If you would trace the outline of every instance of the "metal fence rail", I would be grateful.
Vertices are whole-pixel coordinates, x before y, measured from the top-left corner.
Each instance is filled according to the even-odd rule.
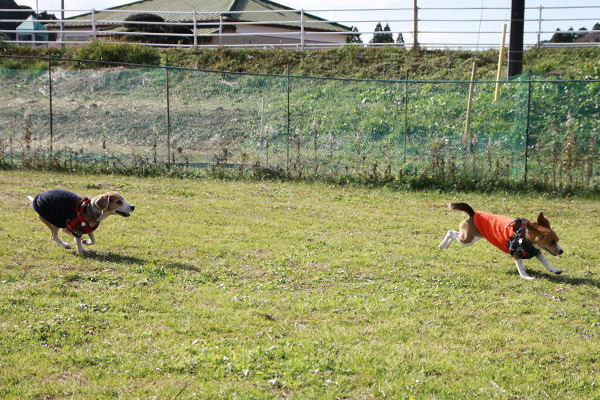
[[[86,15],[90,16],[76,21],[72,17],[58,20],[39,19],[41,23],[49,27],[51,37],[44,40],[38,36],[50,33],[46,30],[0,29],[0,35],[31,35],[30,40],[6,40],[7,42],[54,46],[63,44],[74,45],[91,40],[115,40],[164,47],[271,47],[324,48],[345,45],[347,38],[360,36],[363,43],[351,42],[352,45],[384,45],[380,43],[369,43],[373,36],[374,25],[378,23],[389,24],[391,30],[379,33],[392,34],[394,42],[389,44],[399,46],[434,48],[456,48],[483,49],[499,47],[503,23],[508,23],[509,9],[500,7],[407,7],[383,9],[348,9],[243,11],[243,14],[258,18],[262,15],[270,15],[265,22],[242,20],[236,17],[240,12],[212,12],[197,10],[186,12],[176,11],[85,10],[41,10],[51,14]],[[584,6],[571,5],[562,7],[525,7],[525,46],[600,46],[600,39],[594,42],[553,43],[547,42],[560,26],[564,33],[600,35],[600,30],[592,30],[593,25],[600,21],[600,6]],[[177,20],[168,20],[164,22],[135,22],[136,25],[178,27],[188,27],[189,33],[172,33],[130,32],[116,28],[133,23],[122,18],[98,19],[98,15],[109,11],[113,15],[136,13],[150,13],[176,16]],[[23,13],[23,9],[0,9],[0,23],[22,23],[21,19],[10,18],[11,13]],[[333,24],[340,24],[340,29],[324,32],[318,28]],[[180,41],[159,42],[155,38],[172,38]],[[395,42],[401,34],[404,43]],[[573,25],[586,28],[569,30]],[[235,32],[226,32],[228,27],[234,27]],[[356,27],[355,31],[350,31],[349,27]]]
[[[95,61],[40,58],[48,62],[49,70],[41,71],[0,69],[0,164],[35,168],[46,166],[72,169],[84,167],[148,168],[170,166],[193,168],[231,169],[299,178],[358,179],[369,181],[401,179],[408,175],[419,179],[478,180],[525,182],[547,186],[598,188],[600,181],[598,144],[600,140],[600,80],[560,80],[526,74],[509,81],[501,81],[499,100],[493,101],[496,81],[474,81],[470,129],[465,134],[465,118],[470,81],[448,81],[331,79],[299,76],[231,73],[172,67],[118,68],[77,71],[60,68],[60,62],[99,62]],[[124,66],[120,63],[100,62],[107,66]],[[125,67],[143,67],[126,63]]]

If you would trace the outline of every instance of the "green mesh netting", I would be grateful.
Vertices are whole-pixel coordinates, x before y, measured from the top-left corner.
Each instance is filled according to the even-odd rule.
[[[495,82],[481,81],[474,82],[470,132],[465,136],[465,121],[469,82],[443,81],[378,81],[235,74],[171,68],[127,69],[120,68],[76,71],[55,68],[52,72],[52,116],[50,112],[50,84],[48,71],[0,70],[0,161],[12,163],[31,163],[46,159],[92,164],[139,165],[173,164],[187,167],[256,168],[271,169],[294,176],[332,177],[351,174],[369,179],[409,174],[517,180],[527,179],[552,184],[599,185],[597,145],[600,127],[600,81],[563,81],[527,74],[501,84],[499,100],[493,101]]]

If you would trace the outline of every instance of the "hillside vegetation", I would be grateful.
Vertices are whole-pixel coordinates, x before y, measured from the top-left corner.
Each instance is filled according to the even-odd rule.
[[[479,83],[473,89],[469,137],[464,136],[470,72],[474,53],[456,51],[414,52],[396,48],[345,48],[320,51],[204,49],[160,51],[149,47],[93,43],[80,48],[50,49],[52,57],[188,67],[222,71],[285,74],[288,67],[292,77],[217,73],[204,71],[155,68],[107,68],[105,63],[53,61],[53,149],[61,151],[49,158],[48,116],[31,110],[47,110],[47,80],[38,78],[48,66],[48,59],[2,58],[2,88],[0,109],[0,154],[0,167],[46,169],[107,168],[109,163],[146,176],[149,165],[161,172],[165,161],[187,168],[227,166],[232,174],[247,178],[249,170],[261,177],[265,171],[277,177],[345,182],[364,182],[409,187],[504,189],[528,180],[526,188],[545,192],[572,193],[582,190],[598,194],[600,180],[598,150],[600,81],[562,82],[557,78],[598,78],[600,49],[548,49],[527,51],[525,68],[538,72],[500,85],[498,99],[493,101],[496,51],[477,53]],[[47,57],[48,50],[6,46],[3,51]],[[407,73],[412,82],[333,80],[318,77],[404,79]],[[167,74],[169,85],[169,110],[165,109]],[[534,84],[525,84],[529,76]]]
[[[408,71],[410,79],[437,80],[466,80],[470,78],[472,61],[476,55],[478,64],[477,79],[494,79],[497,66],[498,50],[489,50],[480,52],[440,50],[414,52],[396,47],[345,47],[336,49],[307,51],[280,49],[232,49],[224,48],[191,50],[177,49],[163,50],[142,46],[95,42],[79,48],[61,48],[41,49],[24,46],[18,47],[0,43],[0,54],[7,55],[53,56],[58,57],[158,65],[167,62],[173,66],[225,71],[276,74],[285,74],[289,65],[289,74],[328,77],[372,79],[404,79]],[[600,75],[600,48],[547,48],[526,50],[524,56],[524,69],[568,79],[598,79]],[[29,68],[46,69],[46,61],[32,61],[3,58],[1,66],[13,69]],[[68,68],[81,68],[98,67],[91,64],[71,64]]]

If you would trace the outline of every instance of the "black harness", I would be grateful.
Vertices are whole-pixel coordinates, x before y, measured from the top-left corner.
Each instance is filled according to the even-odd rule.
[[[542,252],[537,248],[528,240],[524,236],[523,222],[528,221],[519,217],[507,225],[508,226],[513,225],[514,235],[508,240],[507,245],[509,251],[511,255],[523,259],[529,259],[538,256]]]

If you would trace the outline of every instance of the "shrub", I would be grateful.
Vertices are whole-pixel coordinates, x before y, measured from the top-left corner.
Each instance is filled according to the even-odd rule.
[[[161,62],[159,52],[155,49],[147,46],[123,44],[119,43],[109,43],[96,41],[88,44],[77,50],[75,57],[81,59],[115,62],[123,62],[136,64],[157,65]]]

